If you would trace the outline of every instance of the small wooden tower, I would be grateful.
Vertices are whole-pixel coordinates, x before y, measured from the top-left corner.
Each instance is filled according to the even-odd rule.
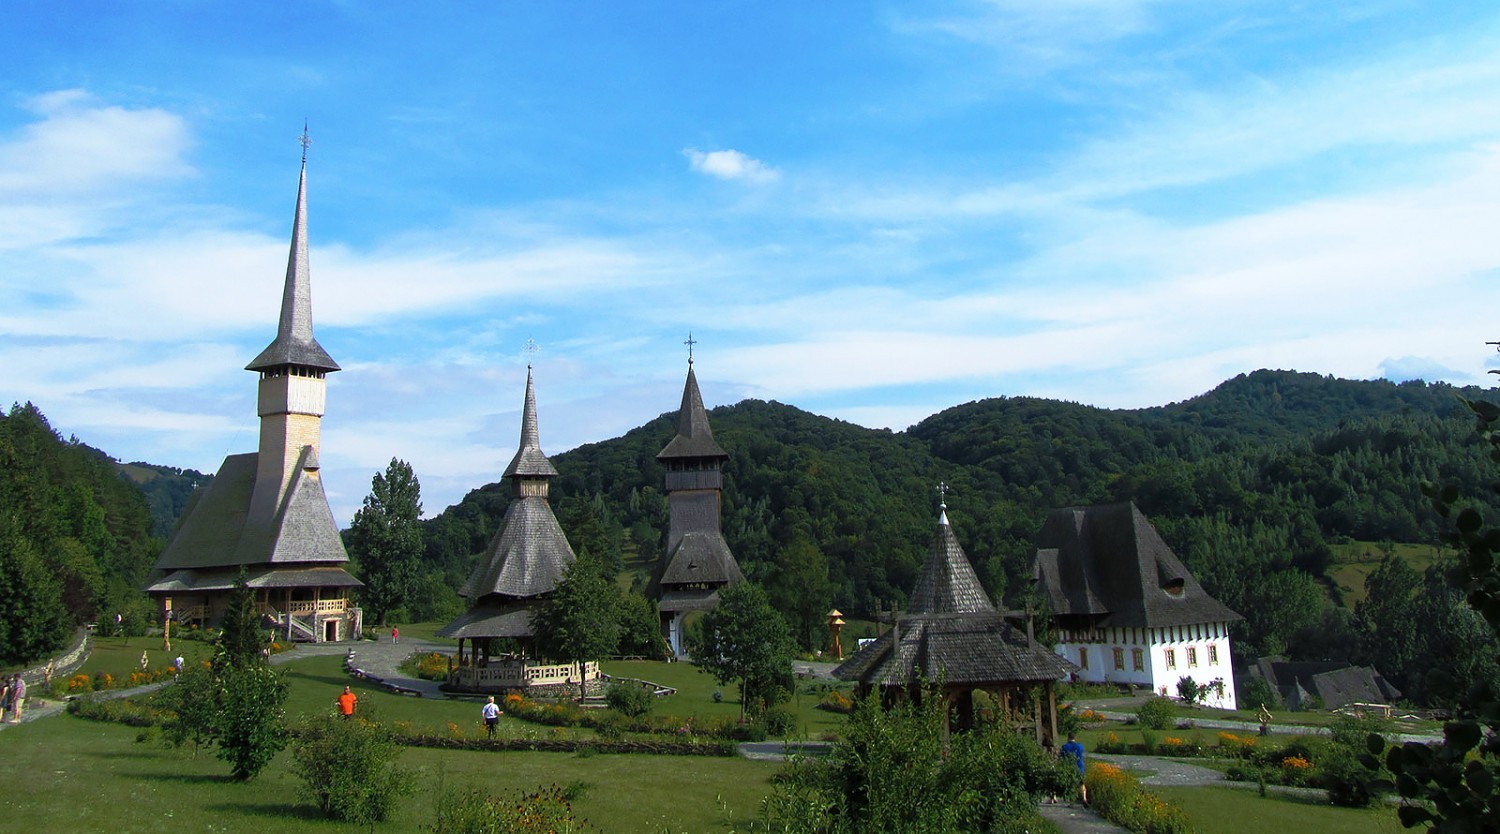
[[[165,622],[214,624],[222,617],[229,592],[242,570],[268,623],[290,640],[320,642],[359,639],[361,614],[349,594],[361,584],[346,572],[347,555],[323,489],[319,463],[320,431],[326,396],[326,375],[341,369],[313,336],[306,210],[306,134],[277,336],[245,369],[258,373],[259,452],[227,456],[211,484],[195,498],[158,560],[148,593],[160,603]]]
[[[666,468],[665,484],[670,514],[667,549],[648,588],[648,596],[656,598],[661,615],[663,634],[674,655],[685,656],[681,626],[688,612],[710,610],[717,605],[719,591],[742,580],[743,575],[721,532],[722,466],[729,456],[714,440],[694,372],[690,338],[689,366],[678,418],[677,433],[656,457]]]
[[[528,366],[519,448],[503,475],[512,482],[512,498],[503,521],[483,559],[458,593],[472,603],[468,611],[436,633],[440,636],[459,639],[458,663],[449,676],[446,688],[469,692],[496,692],[518,690],[546,694],[575,692],[578,685],[599,679],[598,663],[555,663],[534,653],[531,617],[543,599],[555,589],[576,557],[551,509],[548,497],[550,480],[559,474],[540,448],[534,383]],[[505,640],[509,647],[501,652],[499,642]]]

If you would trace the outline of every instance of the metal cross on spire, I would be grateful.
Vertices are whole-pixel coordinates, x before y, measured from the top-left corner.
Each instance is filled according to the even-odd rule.
[[[946,505],[946,494],[949,492],[950,488],[946,483],[940,481],[936,489],[940,496],[940,504],[945,507]]]
[[[307,152],[312,142],[309,136],[307,121],[304,124],[304,129],[299,138],[299,143],[302,148],[302,162],[305,164],[307,157]]]
[[[539,352],[540,348],[537,342],[532,338],[528,338],[523,349],[527,355],[527,361],[528,369],[531,369],[534,356]]]
[[[692,365],[694,360],[693,357],[693,349],[697,342],[693,338],[690,330],[687,340],[683,343],[688,347],[689,354],[688,359],[690,365]]]

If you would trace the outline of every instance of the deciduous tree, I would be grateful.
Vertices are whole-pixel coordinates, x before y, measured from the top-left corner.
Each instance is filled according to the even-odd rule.
[[[721,591],[718,605],[702,617],[699,640],[690,649],[694,663],[710,673],[720,683],[738,682],[741,690],[742,717],[747,710],[759,714],[789,696],[783,685],[790,676],[795,647],[787,624],[773,606],[764,590],[752,582],[745,581]]]

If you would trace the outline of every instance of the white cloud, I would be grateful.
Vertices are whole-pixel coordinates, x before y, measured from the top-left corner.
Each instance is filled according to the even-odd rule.
[[[780,172],[757,159],[752,158],[736,150],[720,150],[707,152],[692,148],[686,148],[682,153],[689,159],[691,170],[725,180],[742,180],[758,183],[772,182],[779,178]]]
[[[0,204],[11,202],[24,193],[28,199],[50,201],[87,191],[114,190],[133,183],[180,176],[192,170],[181,160],[190,145],[190,133],[181,117],[157,108],[133,109],[99,105],[83,90],[65,90],[37,96],[27,101],[26,108],[42,118],[0,141]]]

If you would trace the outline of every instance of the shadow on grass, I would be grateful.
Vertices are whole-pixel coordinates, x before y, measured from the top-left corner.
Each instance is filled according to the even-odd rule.
[[[327,675],[315,674],[294,670],[286,670],[284,674],[286,678],[324,684],[335,687],[340,691],[344,685],[353,685],[357,682],[348,676],[338,675]]]
[[[194,774],[172,773],[142,773],[137,777],[145,780],[163,782],[185,784],[247,784],[229,774]]]
[[[310,805],[286,803],[220,803],[204,806],[205,810],[216,813],[231,813],[243,816],[285,819],[294,818],[309,820],[322,820],[326,819],[317,809]]]

